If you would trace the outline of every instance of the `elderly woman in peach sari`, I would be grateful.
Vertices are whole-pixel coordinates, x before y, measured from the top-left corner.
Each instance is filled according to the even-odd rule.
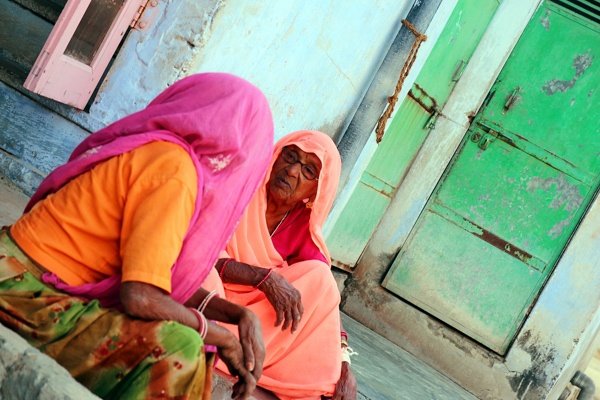
[[[255,194],[228,244],[203,287],[213,289],[228,300],[252,310],[261,320],[266,351],[263,372],[258,385],[271,391],[282,399],[319,399],[323,397],[338,399],[356,399],[356,381],[349,367],[350,361],[347,355],[347,337],[341,326],[339,310],[340,294],[330,269],[331,261],[321,230],[335,197],[341,168],[341,161],[337,148],[329,136],[317,131],[298,131],[285,136],[275,144],[272,160],[263,184]],[[217,368],[226,372],[225,364],[218,364]],[[236,330],[233,325],[230,330],[235,334]]]

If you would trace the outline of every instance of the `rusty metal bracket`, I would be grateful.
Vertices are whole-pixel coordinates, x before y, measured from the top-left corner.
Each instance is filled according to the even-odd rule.
[[[458,82],[458,81],[461,77],[468,63],[462,60],[459,60],[459,62],[456,67],[452,76],[451,81],[452,82]]]
[[[440,111],[436,108],[433,109],[433,111],[427,120],[424,125],[424,129],[431,129],[431,130],[435,129],[437,120],[439,115],[440,115]]]
[[[508,111],[509,111],[514,108],[514,107],[521,98],[520,93],[521,95],[521,87],[517,86],[508,98],[501,112],[502,115],[506,115]]]

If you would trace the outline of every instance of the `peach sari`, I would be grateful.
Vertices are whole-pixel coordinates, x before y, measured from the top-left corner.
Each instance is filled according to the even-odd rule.
[[[289,329],[282,332],[280,327],[274,327],[276,317],[273,307],[260,290],[247,286],[222,283],[214,268],[203,285],[206,289],[216,289],[229,300],[252,310],[261,319],[266,350],[263,373],[258,385],[274,392],[280,399],[316,399],[323,395],[332,396],[341,371],[340,330],[339,301],[340,294],[330,269],[330,258],[321,230],[334,200],[341,169],[341,160],[335,144],[326,134],[315,131],[298,131],[285,136],[275,144],[271,167],[284,146],[294,144],[304,151],[316,154],[322,162],[317,194],[313,202],[309,225],[312,240],[329,263],[317,260],[305,260],[289,265],[276,250],[272,242],[265,219],[266,205],[266,185],[272,168],[267,171],[263,184],[253,197],[225,251],[220,257],[230,257],[250,265],[275,268],[276,272],[284,277],[300,292],[305,311],[297,331],[292,334]],[[227,373],[225,365],[221,361],[216,367]],[[237,336],[236,326],[227,327]]]

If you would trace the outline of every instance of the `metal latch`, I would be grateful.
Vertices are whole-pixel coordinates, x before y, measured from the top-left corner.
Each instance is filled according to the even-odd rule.
[[[436,125],[436,122],[440,114],[439,110],[435,107],[427,120],[424,125],[423,129],[435,129]]]
[[[498,132],[490,128],[489,128],[487,132],[483,132],[475,131],[471,137],[471,140],[476,143],[477,143],[478,147],[485,151],[488,148],[489,144],[496,140],[498,136]]]
[[[131,28],[142,31],[146,31],[154,20],[156,16],[156,12],[152,13],[152,15],[144,14],[146,10],[151,8],[155,8],[159,5],[159,0],[143,0],[135,14],[130,25]],[[144,16],[144,18],[141,17]]]
[[[509,97],[507,99],[501,112],[502,115],[507,115],[508,111],[512,110],[517,103],[521,100],[521,87],[517,86],[513,91]]]

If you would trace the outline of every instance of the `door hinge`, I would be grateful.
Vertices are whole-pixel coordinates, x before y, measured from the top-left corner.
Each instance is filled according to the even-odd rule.
[[[148,28],[151,21],[150,22],[147,18],[143,19],[141,18],[147,8],[153,8],[158,6],[158,0],[143,0],[135,14],[130,25],[131,28],[139,30],[144,30]]]
[[[440,113],[440,112],[437,107],[435,107],[427,120],[424,125],[423,129],[429,129],[433,130],[436,126],[436,122]]]

